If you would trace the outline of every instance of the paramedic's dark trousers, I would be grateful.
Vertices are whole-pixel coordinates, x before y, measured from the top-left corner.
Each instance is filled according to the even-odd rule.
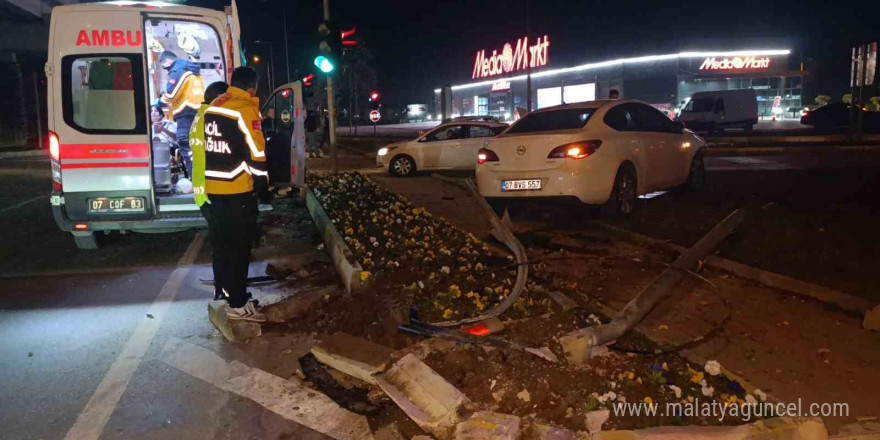
[[[190,129],[192,125],[194,118],[193,116],[181,116],[176,118],[177,126],[177,142],[179,146],[179,154],[184,163],[188,178],[192,180],[193,167],[192,152],[189,142]]]
[[[213,251],[213,266],[215,287],[227,297],[228,306],[235,308],[243,307],[248,301],[246,287],[251,249],[254,244],[257,220],[257,201],[252,193],[232,195],[209,195],[210,209],[209,233]]]

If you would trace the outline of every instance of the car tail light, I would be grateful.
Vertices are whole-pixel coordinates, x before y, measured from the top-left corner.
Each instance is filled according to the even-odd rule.
[[[581,159],[588,157],[596,152],[600,147],[602,143],[601,140],[591,140],[587,141],[580,141],[560,146],[553,149],[548,155],[548,159],[560,159],[564,158]]]
[[[74,228],[78,231],[88,231],[89,229],[89,228],[88,224],[84,224],[80,223],[81,224],[75,224]]]
[[[498,162],[500,159],[494,151],[488,149],[482,148],[478,151],[478,164],[482,165],[488,162]]]
[[[51,161],[53,184],[53,192],[63,192],[60,158],[60,140],[57,134],[51,131],[50,131],[48,136],[49,150]]]

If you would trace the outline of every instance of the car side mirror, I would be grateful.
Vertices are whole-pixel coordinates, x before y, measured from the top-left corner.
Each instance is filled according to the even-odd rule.
[[[682,133],[685,129],[685,125],[680,121],[673,121],[672,125],[673,129],[674,132],[678,133]]]

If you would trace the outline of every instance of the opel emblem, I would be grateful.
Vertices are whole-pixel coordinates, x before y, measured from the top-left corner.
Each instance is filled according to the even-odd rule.
[[[524,155],[526,152],[526,147],[523,145],[519,145],[516,150],[519,155]]]

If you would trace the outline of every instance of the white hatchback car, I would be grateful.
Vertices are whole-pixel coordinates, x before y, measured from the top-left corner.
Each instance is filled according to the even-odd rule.
[[[558,106],[535,111],[522,118],[501,135],[492,139],[479,151],[476,178],[480,193],[490,201],[501,202],[514,198],[574,198],[585,204],[603,205],[607,214],[617,216],[631,214],[638,196],[687,183],[699,188],[705,181],[703,155],[705,144],[703,140],[646,103],[628,100],[605,100]]]
[[[507,124],[491,122],[454,122],[441,125],[414,140],[389,144],[377,152],[376,162],[378,167],[388,167],[390,174],[398,176],[412,176],[419,170],[472,170],[479,150],[488,139],[501,133],[507,128]]]

